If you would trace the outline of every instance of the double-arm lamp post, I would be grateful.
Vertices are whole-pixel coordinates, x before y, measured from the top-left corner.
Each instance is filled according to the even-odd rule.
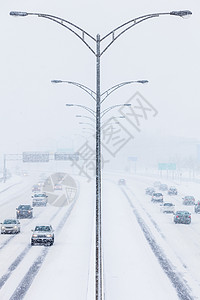
[[[123,34],[128,30],[140,23],[146,20],[163,16],[170,16],[187,17],[192,14],[188,9],[183,11],[173,11],[165,13],[157,13],[149,14],[132,19],[117,27],[103,37],[101,38],[99,34],[94,37],[84,30],[78,26],[62,18],[51,15],[41,13],[19,12],[14,11],[10,12],[10,15],[15,16],[35,16],[45,18],[55,22],[60,25],[64,27],[70,31],[78,37],[89,49],[96,57],[96,93],[92,93],[92,95],[96,101],[96,115],[95,113],[96,121],[96,274],[96,300],[101,300],[103,296],[102,281],[102,268],[101,245],[101,142],[101,128],[100,124],[101,114],[101,104],[104,100],[104,97],[102,100],[100,89],[100,58],[109,47]],[[86,39],[88,39],[95,44],[91,47]],[[107,43],[102,50],[100,46],[102,42]],[[107,95],[105,93],[105,98]]]

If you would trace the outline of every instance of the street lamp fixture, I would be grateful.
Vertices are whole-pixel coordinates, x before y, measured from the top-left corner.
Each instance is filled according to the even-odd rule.
[[[192,12],[188,10],[183,10],[185,11],[174,11],[170,12],[170,15],[179,16],[183,18],[187,18],[191,16],[192,14]]]
[[[26,12],[12,11],[10,13],[11,16],[28,16],[28,13]]]
[[[18,12],[20,11],[11,11],[10,14],[12,16],[23,16],[34,15],[38,15],[40,17],[46,16],[46,14],[36,13]],[[185,16],[191,16],[192,14],[192,12],[188,10],[185,10],[181,11],[173,11],[169,13],[165,13],[163,14],[168,14],[182,17]],[[159,15],[163,13],[161,13],[156,14]]]
[[[131,80],[133,81],[128,81],[120,83],[112,87],[105,91],[101,94],[100,93],[101,103],[104,102],[107,97],[112,93],[118,89],[126,85],[131,84],[137,83],[140,84],[144,84],[148,83],[148,80]],[[96,102],[97,95],[96,92],[91,89],[88,87],[84,85],[77,82],[75,82],[64,80],[51,80],[52,83],[63,83],[75,85],[75,86],[80,88],[90,95]]]
[[[123,34],[136,25],[142,22],[159,16],[170,15],[185,18],[191,16],[192,12],[188,10],[184,10],[182,11],[173,11],[165,13],[159,13],[149,14],[135,18],[120,25],[101,38],[99,34],[94,37],[78,26],[67,20],[52,15],[37,13],[32,13],[12,11],[10,13],[11,16],[20,16],[22,17],[30,15],[45,18],[54,22],[66,28],[80,39],[96,57],[96,92],[95,92],[81,84],[70,82],[68,82],[81,88],[91,95],[96,102],[96,111],[95,111],[88,107],[80,105],[67,104],[66,106],[75,106],[84,108],[96,118],[96,208],[96,245],[95,268],[96,266],[95,275],[95,281],[96,287],[95,292],[96,300],[102,300],[103,295],[102,272],[102,252],[101,229],[101,117],[115,107],[111,107],[101,112],[101,103],[105,100],[108,95],[120,87],[133,82],[125,82],[113,87],[101,94],[100,87],[100,58],[113,43]],[[100,44],[107,39],[107,43],[102,50]],[[92,46],[86,41],[85,36],[95,45]],[[60,81],[54,81],[54,83],[60,83]],[[129,106],[131,105],[125,104],[122,106]]]
[[[62,83],[62,80],[51,80],[52,83]]]

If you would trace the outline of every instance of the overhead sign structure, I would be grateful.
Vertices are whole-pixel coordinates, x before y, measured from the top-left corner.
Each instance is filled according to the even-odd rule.
[[[22,158],[23,162],[49,162],[49,153],[47,152],[23,152],[22,154]]]
[[[158,170],[176,170],[176,164],[174,163],[159,163],[158,166]]]
[[[58,161],[71,161],[73,160],[78,161],[79,159],[79,153],[58,153],[58,152],[54,154],[54,159]]]

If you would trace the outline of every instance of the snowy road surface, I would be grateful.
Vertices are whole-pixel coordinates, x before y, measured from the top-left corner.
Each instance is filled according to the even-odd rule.
[[[198,200],[199,184],[176,184],[179,192],[177,196],[169,196],[164,191],[164,199],[175,204],[176,210],[181,209],[189,210],[192,214],[192,221],[191,225],[174,224],[173,215],[160,213],[159,205],[150,201],[151,197],[145,194],[145,188],[152,185],[154,180],[149,178],[126,175],[113,175],[106,174],[103,180],[102,211],[104,295],[104,300],[127,300],[132,299],[141,300],[180,299],[185,300],[200,299],[200,214],[195,214],[193,206],[183,206],[181,198],[187,194],[194,195]],[[94,182],[89,183],[82,177],[75,178],[79,186],[79,195],[75,201],[64,207],[57,207],[48,204],[47,207],[34,207],[34,219],[21,219],[21,233],[16,235],[0,235],[0,300],[12,299],[43,300],[65,299],[76,300],[95,300],[94,271],[94,242],[95,222],[94,209],[95,197]],[[31,186],[34,180],[25,178],[20,184],[16,185],[0,194],[0,221],[2,222],[4,218],[15,217],[15,208],[22,203],[31,203]],[[30,246],[31,229],[36,225],[44,222],[52,224],[55,230],[55,242],[52,247],[38,246]],[[120,177],[126,179],[126,186],[118,186],[117,182]]]

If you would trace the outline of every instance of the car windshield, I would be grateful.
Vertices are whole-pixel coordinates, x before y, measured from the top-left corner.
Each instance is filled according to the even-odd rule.
[[[36,226],[35,229],[35,231],[51,231],[51,230],[50,226]]]
[[[161,196],[163,195],[160,193],[155,193],[152,195],[158,197]]]
[[[45,197],[45,194],[35,194],[34,197]]]
[[[173,204],[171,203],[164,203],[164,206],[173,206]]]
[[[185,196],[185,199],[193,200],[195,198],[192,196]]]
[[[23,210],[30,210],[31,208],[31,206],[29,205],[20,205],[18,208],[18,209]]]
[[[18,222],[16,220],[10,219],[6,219],[8,220],[4,220],[3,224],[15,224]]]
[[[190,213],[186,211],[177,211],[176,214],[181,215],[189,215]]]

